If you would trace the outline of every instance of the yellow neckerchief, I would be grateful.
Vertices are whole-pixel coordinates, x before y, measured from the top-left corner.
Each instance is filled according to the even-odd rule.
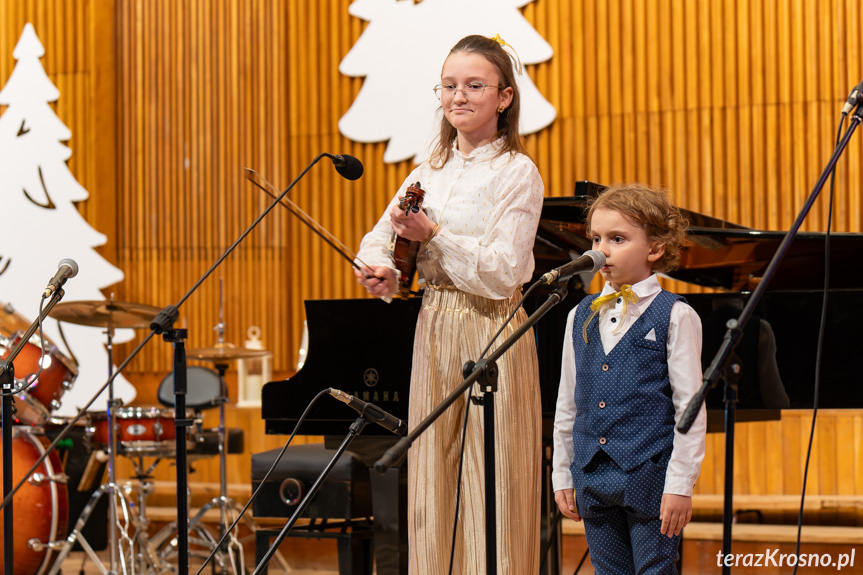
[[[633,290],[631,284],[624,284],[619,291],[595,298],[590,305],[592,312],[585,321],[583,325],[582,332],[585,343],[588,344],[587,328],[592,319],[599,314],[601,310],[606,304],[611,303],[619,297],[623,299],[623,307],[621,313],[621,322],[613,331],[614,334],[623,324],[629,303],[634,303],[638,302],[640,298]]]

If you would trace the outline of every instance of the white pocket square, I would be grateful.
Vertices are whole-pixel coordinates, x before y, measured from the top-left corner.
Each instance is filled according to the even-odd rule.
[[[646,340],[653,341],[657,341],[656,337],[655,330],[653,327],[644,338]]]

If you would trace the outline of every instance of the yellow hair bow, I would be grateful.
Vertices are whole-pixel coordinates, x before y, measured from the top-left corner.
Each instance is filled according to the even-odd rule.
[[[590,307],[592,312],[585,321],[583,325],[582,332],[585,343],[588,343],[587,329],[592,319],[598,315],[604,306],[620,297],[623,301],[623,306],[621,316],[625,318],[629,303],[635,303],[639,301],[639,296],[633,291],[632,286],[628,284],[621,285],[620,291],[595,298]],[[618,330],[623,324],[622,320],[614,331]]]
[[[512,52],[514,56],[514,60],[516,64],[516,70],[519,75],[522,75],[523,67],[520,59],[514,47],[510,44],[503,40],[499,34],[497,34],[490,39],[496,42],[503,47],[509,47]]]

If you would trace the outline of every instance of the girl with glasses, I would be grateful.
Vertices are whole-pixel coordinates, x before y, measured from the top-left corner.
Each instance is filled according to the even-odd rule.
[[[424,300],[416,328],[410,394],[409,426],[413,428],[463,381],[462,366],[469,360],[476,361],[518,302],[523,284],[531,279],[534,268],[533,246],[543,201],[544,186],[535,164],[527,157],[518,131],[520,96],[514,73],[517,63],[500,39],[474,35],[463,38],[451,50],[443,65],[440,85],[434,89],[441,102],[440,134],[431,158],[412,171],[373,230],[364,237],[358,254],[371,278],[357,277],[370,294],[388,299],[398,291],[392,255],[388,247],[393,230],[406,239],[422,242],[416,261]],[[462,433],[467,415],[461,498],[454,544],[453,573],[482,573],[486,572],[482,409],[463,396],[416,441],[408,452],[408,492],[409,574],[440,574],[449,570]],[[541,416],[536,350],[532,333],[527,333],[497,361],[499,374],[495,405],[496,497],[498,573],[522,574],[539,572],[539,547]],[[425,191],[423,211],[406,213],[398,208],[399,198],[416,181]],[[527,318],[521,309],[493,345],[493,350]],[[470,394],[482,395],[476,387]]]

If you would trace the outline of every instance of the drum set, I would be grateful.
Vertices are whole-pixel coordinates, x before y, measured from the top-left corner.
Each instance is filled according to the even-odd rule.
[[[151,473],[162,459],[176,457],[174,410],[167,407],[142,407],[122,406],[109,385],[107,411],[87,413],[84,436],[90,458],[78,486],[81,490],[91,469],[102,471],[107,462],[107,482],[95,489],[72,527],[70,523],[68,481],[60,455],[52,452],[12,499],[16,522],[13,535],[14,575],[53,575],[60,572],[61,564],[77,544],[105,573],[154,574],[175,572],[176,521],[150,537],[146,498],[153,491]],[[26,388],[15,397],[16,423],[12,428],[13,480],[18,483],[50,444],[47,435],[68,421],[52,415],[60,406],[63,394],[72,386],[78,374],[77,362],[60,351],[50,340],[33,335],[15,360],[16,388]],[[188,350],[188,357],[215,362],[218,372],[199,368],[203,377],[212,379],[200,387],[204,396],[189,404],[186,417],[201,423],[200,409],[219,406],[218,453],[220,460],[220,496],[213,499],[189,524],[189,531],[212,550],[231,522],[236,504],[227,497],[226,468],[227,445],[224,407],[228,400],[224,377],[228,361],[268,353],[223,345],[221,335],[217,347]],[[112,346],[113,330],[120,328],[147,328],[160,310],[150,306],[109,301],[83,301],[56,304],[50,315],[60,321],[103,328],[106,334],[110,377],[113,369]],[[8,304],[0,308],[0,356],[5,357],[31,324]],[[108,566],[104,564],[85,534],[85,525],[99,516],[93,512],[104,498],[108,503]],[[242,546],[234,535],[214,556],[214,571],[244,573]],[[117,454],[131,458],[135,483],[117,484],[115,466]],[[221,517],[218,536],[211,535],[202,522],[204,512],[218,506]],[[193,453],[201,427],[199,423],[189,429],[187,448]],[[189,397],[195,397],[195,377],[189,378]],[[246,521],[254,531],[254,521]],[[160,389],[160,400],[167,394]]]

